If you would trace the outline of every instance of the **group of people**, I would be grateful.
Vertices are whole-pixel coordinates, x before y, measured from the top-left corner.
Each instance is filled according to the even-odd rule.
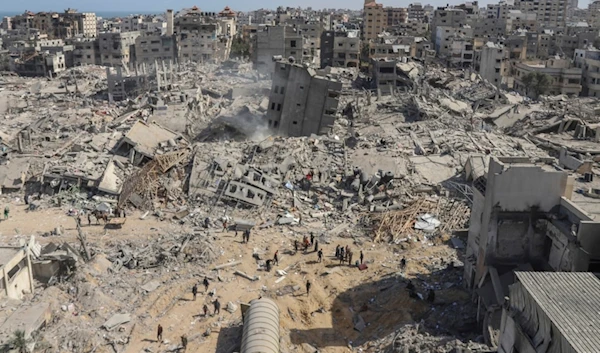
[[[351,266],[354,253],[351,251],[348,245],[345,247],[338,245],[336,248],[335,253],[335,257],[340,260],[340,264],[342,264],[346,261],[348,261],[348,265]],[[364,255],[361,249],[359,256],[359,260],[360,260],[359,264],[362,264],[364,260]]]
[[[309,247],[314,245],[314,252],[318,252],[319,250],[319,245],[318,240],[315,239],[314,233],[311,232],[310,236],[310,240],[306,235],[303,236],[302,245],[305,253],[307,252]],[[294,239],[294,246],[295,252],[297,252],[299,247],[298,241]]]

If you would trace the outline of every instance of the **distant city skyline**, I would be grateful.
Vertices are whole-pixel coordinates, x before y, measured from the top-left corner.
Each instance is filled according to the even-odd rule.
[[[126,2],[115,0],[107,0],[100,2],[94,2],[87,0],[57,0],[50,3],[46,0],[28,0],[20,2],[8,2],[2,5],[0,12],[12,12],[21,13],[27,10],[35,12],[44,11],[62,11],[67,8],[73,8],[83,12],[146,12],[162,13],[167,8],[179,9],[191,7],[195,5],[206,11],[220,11],[223,7],[228,6],[237,11],[248,11],[263,8],[274,9],[279,6],[299,7],[311,7],[315,9],[330,8],[347,8],[357,10],[363,8],[363,0],[333,0],[326,2],[318,0],[301,0],[284,2],[273,0],[267,0],[259,2],[236,0],[229,0],[222,2],[201,3],[201,2],[175,0],[167,3],[155,0],[131,0]],[[442,6],[448,4],[458,4],[466,1],[433,0],[429,1],[422,1],[378,0],[386,6],[404,7],[413,2],[419,2],[436,6]],[[580,0],[579,7],[586,8],[591,0]],[[481,6],[491,3],[495,3],[499,1],[485,0],[479,2]]]

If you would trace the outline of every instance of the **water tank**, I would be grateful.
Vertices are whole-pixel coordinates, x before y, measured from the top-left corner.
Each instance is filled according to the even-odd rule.
[[[279,310],[277,305],[273,300],[266,298],[262,298],[250,301],[250,308],[246,311],[244,319],[242,343],[240,353],[279,353],[280,349],[279,338],[280,340],[279,327]]]

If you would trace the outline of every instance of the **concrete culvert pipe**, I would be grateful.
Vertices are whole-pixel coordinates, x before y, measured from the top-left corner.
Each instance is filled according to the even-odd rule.
[[[250,301],[250,308],[246,311],[243,326],[243,333],[241,349],[240,353],[280,353],[280,346],[279,342],[280,338],[279,310],[277,305],[272,299],[262,298]]]

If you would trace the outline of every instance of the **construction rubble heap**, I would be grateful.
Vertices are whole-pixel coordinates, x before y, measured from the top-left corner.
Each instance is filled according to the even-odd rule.
[[[366,79],[361,75],[337,77],[344,83],[334,126],[328,134],[297,137],[275,136],[265,120],[272,81],[253,71],[249,63],[232,61],[222,64],[176,64],[165,81],[159,72],[127,84],[124,100],[115,100],[109,90],[106,68],[92,66],[72,68],[49,80],[0,75],[0,209],[10,210],[6,220],[0,221],[0,266],[5,265],[3,246],[28,249],[34,285],[13,298],[0,291],[0,345],[8,344],[16,329],[23,327],[31,349],[50,352],[172,352],[182,348],[180,337],[185,335],[190,349],[205,352],[239,352],[241,345],[242,306],[259,297],[275,299],[281,313],[280,352],[492,352],[494,343],[485,339],[476,305],[462,283],[466,236],[473,199],[472,182],[485,172],[464,169],[472,156],[545,158],[566,155],[598,164],[598,99],[543,96],[538,102],[495,88],[475,74],[413,62],[406,65],[406,86],[393,88],[388,96],[362,87]],[[334,255],[337,246],[349,248],[361,266],[343,265]],[[218,299],[224,309],[214,314],[213,300]],[[325,252],[323,262],[317,260],[317,247]],[[164,327],[163,337],[156,338],[156,326]],[[198,300],[190,291],[198,283]],[[250,239],[245,243],[241,235],[248,231]],[[310,237],[310,247],[304,250],[304,241]],[[206,277],[210,284],[206,291],[202,283]],[[278,250],[278,262],[269,260]],[[313,283],[308,296],[307,279]]]

